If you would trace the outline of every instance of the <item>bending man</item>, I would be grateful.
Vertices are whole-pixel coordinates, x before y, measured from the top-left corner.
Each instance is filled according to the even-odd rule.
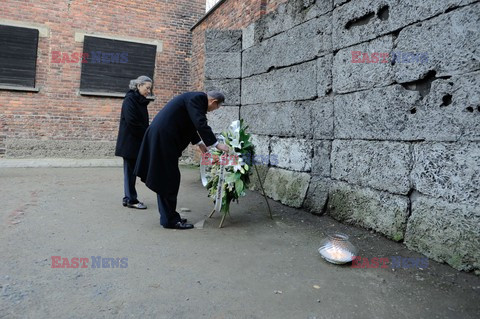
[[[178,165],[179,158],[186,147],[191,143],[198,146],[203,153],[207,152],[207,147],[211,146],[223,151],[228,151],[228,145],[218,143],[215,136],[207,123],[206,113],[218,109],[225,98],[223,94],[217,91],[211,91],[207,93],[201,92],[193,92],[185,93],[174,98],[156,115],[146,132],[141,145],[134,173],[141,178],[148,188],[157,193],[157,198],[160,217],[160,223],[164,228],[185,229],[193,229],[193,224],[187,224],[186,219],[181,219],[179,214],[176,210],[177,199],[180,183],[180,171]]]

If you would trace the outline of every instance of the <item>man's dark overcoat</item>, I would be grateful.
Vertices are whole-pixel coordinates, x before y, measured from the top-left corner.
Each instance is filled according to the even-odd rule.
[[[211,129],[208,125],[206,116],[208,103],[207,94],[202,92],[188,92],[173,98],[155,117],[146,132],[140,149],[135,170],[135,174],[153,191],[163,196],[177,196],[180,183],[180,172],[178,166],[178,161],[183,151],[189,143],[196,144],[202,139],[207,146],[213,145],[217,140]]]
[[[129,159],[136,159],[142,142],[143,137],[149,125],[149,116],[147,107],[150,101],[135,90],[131,90],[126,93],[122,106],[120,122],[115,152],[115,156],[120,156]]]

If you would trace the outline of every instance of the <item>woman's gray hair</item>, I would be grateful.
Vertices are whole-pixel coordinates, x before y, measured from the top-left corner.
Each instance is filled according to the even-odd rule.
[[[132,90],[136,90],[138,86],[139,85],[143,84],[147,82],[148,82],[152,83],[153,81],[147,76],[142,76],[144,75],[140,76],[136,79],[130,81],[129,88]]]

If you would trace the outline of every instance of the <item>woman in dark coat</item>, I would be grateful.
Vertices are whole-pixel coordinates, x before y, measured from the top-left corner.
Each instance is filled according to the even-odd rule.
[[[211,146],[223,151],[228,151],[228,145],[218,143],[215,136],[207,123],[206,113],[217,109],[224,100],[223,93],[212,91],[207,93],[201,92],[191,92],[182,94],[172,99],[155,117],[145,134],[140,150],[135,170],[135,174],[140,177],[147,187],[157,193],[157,199],[160,216],[160,223],[164,228],[187,229],[193,228],[193,224],[187,224],[185,219],[181,219],[176,209],[178,191],[180,184],[180,173],[178,165],[179,158],[188,144],[198,145],[203,154],[207,150],[207,146]]]
[[[151,94],[152,88],[152,80],[146,76],[141,76],[130,82],[129,90],[124,99],[122,106],[118,137],[116,146],[115,155],[123,157],[124,167],[124,191],[123,206],[131,208],[142,209],[148,208],[143,203],[138,201],[135,187],[136,177],[134,174],[134,170],[138,154],[142,140],[149,123],[149,117],[147,107],[149,101],[146,97]]]

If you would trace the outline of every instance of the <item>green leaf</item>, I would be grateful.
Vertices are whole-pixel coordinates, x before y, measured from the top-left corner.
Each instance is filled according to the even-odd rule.
[[[232,183],[236,181],[236,180],[240,177],[236,175],[238,174],[230,174],[225,178],[225,182],[228,183]]]
[[[237,196],[241,196],[239,195],[243,192],[244,188],[244,184],[242,180],[240,179],[235,182],[235,189]]]

